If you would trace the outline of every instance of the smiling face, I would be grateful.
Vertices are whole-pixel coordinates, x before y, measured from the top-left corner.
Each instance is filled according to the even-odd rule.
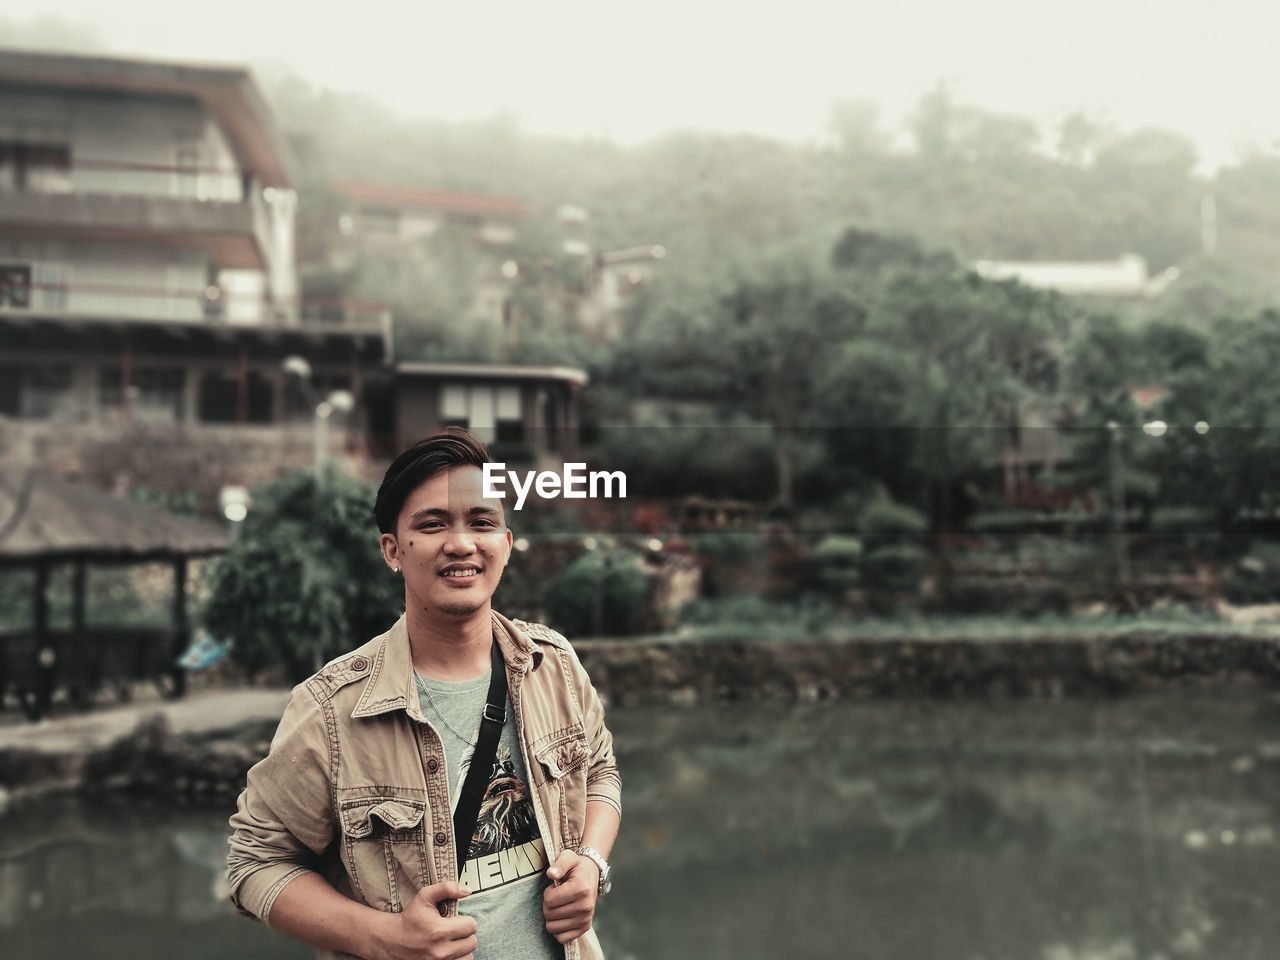
[[[388,566],[400,569],[405,582],[407,608],[465,618],[487,609],[511,553],[512,535],[506,527],[501,500],[483,497],[482,472],[479,467],[461,466],[435,474],[408,495],[397,519],[395,534],[383,534],[379,543]]]

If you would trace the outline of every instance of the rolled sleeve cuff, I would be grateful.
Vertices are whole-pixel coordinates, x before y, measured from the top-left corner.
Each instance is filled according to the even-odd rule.
[[[622,813],[621,800],[621,784],[620,779],[616,773],[610,773],[588,782],[586,796],[587,802],[594,801],[603,801],[614,807],[620,818]]]
[[[239,911],[269,924],[269,914],[279,894],[290,881],[303,874],[315,872],[304,867],[293,864],[280,863],[262,867],[245,878],[230,898]]]

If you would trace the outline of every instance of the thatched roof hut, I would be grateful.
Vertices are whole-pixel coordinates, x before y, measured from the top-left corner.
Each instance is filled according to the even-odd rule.
[[[226,531],[215,523],[181,517],[154,507],[138,504],[24,465],[0,463],[0,567],[29,567],[35,571],[31,625],[26,629],[0,631],[0,706],[12,691],[32,720],[48,714],[56,688],[67,689],[73,700],[81,699],[105,683],[150,679],[162,682],[166,693],[180,696],[185,688],[185,674],[175,660],[188,643],[190,630],[186,590],[188,559],[223,552],[229,540]],[[97,629],[86,624],[86,581],[88,564],[163,562],[172,565],[174,583],[171,626],[163,629]],[[52,566],[73,564],[71,629],[54,628],[49,613],[49,583]]]
[[[26,563],[41,559],[52,561],[76,560],[169,561],[182,557],[208,556],[227,549],[227,531],[216,523],[181,517],[163,510],[110,495],[98,489],[24,466],[0,464],[0,564]]]

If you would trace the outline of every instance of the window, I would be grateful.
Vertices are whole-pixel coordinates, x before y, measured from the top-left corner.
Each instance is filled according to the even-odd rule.
[[[31,265],[0,264],[0,308],[29,308],[31,304]]]
[[[446,383],[441,386],[440,407],[440,420],[443,426],[459,426],[467,429],[483,442],[521,442],[524,436],[520,388],[515,385],[471,385],[456,383]]]
[[[73,399],[72,388],[72,372],[69,366],[60,365],[52,367],[25,369],[23,378],[21,412],[24,417],[35,419],[48,419],[69,411]]]
[[[12,364],[0,365],[0,415],[12,417],[17,417],[21,411],[21,390],[22,368]]]
[[[69,192],[71,188],[71,158],[70,147],[65,143],[19,139],[0,139],[0,189],[45,192]]]
[[[199,417],[201,421],[211,423],[271,423],[272,385],[260,374],[251,370],[245,380],[243,392],[238,377],[215,372],[206,372],[201,379],[200,386]]]
[[[121,388],[122,368],[101,368],[99,378],[99,408],[107,417],[122,416],[126,408],[134,421],[181,423],[185,415],[185,371],[180,368],[135,368],[131,374],[127,408]]]

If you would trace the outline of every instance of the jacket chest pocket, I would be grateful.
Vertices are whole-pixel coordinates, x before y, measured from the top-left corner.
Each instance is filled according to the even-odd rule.
[[[575,724],[539,739],[533,746],[532,752],[537,768],[533,774],[546,801],[548,816],[554,816],[558,810],[558,825],[560,829],[560,842],[562,846],[577,846],[580,842],[585,821],[586,785],[590,751],[584,728],[581,724]]]
[[[427,883],[427,865],[425,849],[425,799],[392,797],[383,794],[357,797],[340,801],[339,812],[342,834],[343,856],[354,891],[367,905],[386,911],[399,912],[406,901]]]

